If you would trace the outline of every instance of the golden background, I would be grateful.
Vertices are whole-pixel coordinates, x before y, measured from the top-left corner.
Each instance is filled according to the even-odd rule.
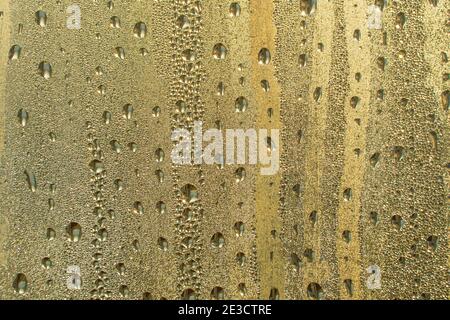
[[[448,298],[449,72],[449,0],[317,0],[241,0],[237,2],[220,0],[76,0],[81,10],[81,30],[66,28],[68,0],[0,0],[0,171],[0,298],[7,299],[318,299],[444,299]],[[245,165],[245,179],[236,176],[237,166],[174,166],[170,160],[172,128],[190,128],[195,120],[203,121],[203,128],[281,128],[281,168],[276,176],[261,176],[256,166]],[[382,29],[368,28],[368,6],[376,4],[382,11]],[[79,266],[82,282],[80,290],[67,287],[69,266]],[[369,266],[381,268],[381,289],[368,289]],[[198,201],[187,203],[183,198],[188,185],[198,191]],[[235,113],[237,97],[247,98],[246,112]]]

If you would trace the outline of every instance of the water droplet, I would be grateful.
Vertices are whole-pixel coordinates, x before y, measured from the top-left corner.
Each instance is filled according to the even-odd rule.
[[[245,112],[248,106],[248,101],[245,97],[241,96],[237,98],[235,102],[235,112]]]
[[[37,183],[35,175],[27,170],[25,172],[26,175],[29,188],[32,192],[36,192],[37,188]]]
[[[81,226],[77,223],[76,222],[72,222],[66,227],[66,231],[69,237],[69,241],[74,242],[78,242],[80,239],[82,234],[82,230]]]
[[[166,205],[163,201],[159,201],[156,206],[157,209],[160,214],[165,214],[166,212]]]
[[[28,112],[22,109],[20,109],[20,111],[18,113],[19,122],[24,128],[28,122],[29,116]]]
[[[182,15],[178,17],[176,23],[178,27],[182,29],[187,28],[190,26],[190,22],[187,16],[183,15]]]
[[[102,162],[98,160],[92,160],[89,165],[89,166],[93,172],[94,171],[97,174],[102,173],[104,171],[104,167]]]
[[[21,52],[21,47],[18,45],[14,45],[10,48],[8,56],[9,60],[16,60],[20,58]]]
[[[259,64],[265,65],[269,64],[271,60],[271,56],[270,52],[267,48],[263,48],[259,51],[258,56],[258,60]]]
[[[47,16],[46,12],[40,10],[36,12],[35,16],[36,22],[39,26],[44,27],[46,27],[47,23]]]
[[[350,201],[352,198],[352,190],[351,188],[347,188],[347,190],[346,188],[343,194],[344,200],[345,201]]]
[[[113,28],[119,28],[121,27],[120,18],[116,16],[112,16],[114,17],[111,17],[110,22],[110,26]]]
[[[322,299],[323,291],[321,286],[317,283],[313,283],[310,283],[307,288],[307,296],[313,299],[318,300]]]
[[[116,265],[116,269],[119,275],[123,276],[125,273],[125,265],[123,263],[119,263]]]
[[[168,242],[165,238],[161,237],[158,240],[158,245],[160,249],[161,250],[165,252],[166,251],[168,251]]]
[[[147,27],[145,23],[143,22],[139,22],[135,25],[134,30],[134,36],[138,38],[143,38],[146,36],[147,32]]]
[[[135,202],[133,208],[133,212],[136,214],[143,215],[144,213],[144,208],[141,202]]]
[[[187,184],[181,188],[182,197],[182,201],[186,203],[192,203],[198,201],[198,194],[197,189],[194,185],[190,184]]]
[[[394,215],[391,219],[391,223],[399,230],[401,230],[403,227],[405,223],[403,219],[400,215]]]
[[[219,231],[212,236],[211,241],[212,246],[218,248],[222,248],[224,246],[225,242],[225,240],[223,236]]]
[[[46,257],[41,260],[41,264],[44,269],[49,269],[51,268],[53,264],[50,258]]]
[[[51,228],[48,228],[46,234],[47,240],[52,241],[50,240],[54,240],[56,236],[56,232]]]
[[[16,293],[23,294],[27,291],[28,283],[27,279],[25,275],[21,273],[20,273],[16,275],[16,276],[13,283],[13,287]]]
[[[134,109],[132,105],[130,104],[126,104],[123,108],[123,114],[124,118],[128,120],[132,119]]]
[[[181,298],[184,300],[195,300],[197,299],[197,295],[196,295],[195,291],[189,288],[183,291]]]
[[[115,50],[115,57],[119,58],[123,60],[125,59],[125,52],[124,48],[120,47],[116,47]]]
[[[39,64],[39,72],[41,76],[48,80],[49,79],[51,78],[52,74],[52,68],[50,64],[50,63],[44,61]]]
[[[239,4],[240,3],[234,2],[230,4],[230,10],[229,8],[230,16],[233,17],[238,17],[240,16],[241,8]]]
[[[222,287],[214,287],[212,291],[211,292],[211,299],[219,300],[223,300],[225,295],[224,290]]]
[[[160,148],[158,148],[155,152],[155,158],[157,162],[163,162],[165,158],[165,154],[163,150]]]
[[[216,59],[225,59],[227,54],[227,50],[225,46],[221,43],[217,43],[213,48],[213,57]]]
[[[298,62],[301,67],[305,67],[307,63],[307,58],[306,54],[300,54],[298,60]]]
[[[241,221],[237,222],[236,222],[234,226],[234,230],[237,237],[239,237],[243,236],[245,230],[245,226],[243,222]]]

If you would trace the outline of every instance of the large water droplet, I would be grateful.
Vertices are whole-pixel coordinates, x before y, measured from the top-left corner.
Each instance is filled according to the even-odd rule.
[[[147,27],[145,23],[143,22],[139,22],[135,25],[134,30],[134,36],[138,38],[143,38],[146,36],[147,32]]]
[[[25,275],[21,273],[20,273],[18,274],[17,274],[14,280],[13,284],[14,290],[15,288],[16,293],[23,294],[27,291],[28,283],[27,279]]]

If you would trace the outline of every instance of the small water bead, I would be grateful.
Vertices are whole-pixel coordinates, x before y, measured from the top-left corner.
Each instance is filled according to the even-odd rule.
[[[99,174],[103,172],[104,171],[104,167],[102,162],[98,160],[92,160],[89,165],[90,169],[96,174]]]
[[[26,276],[22,273],[18,273],[20,274],[17,274],[13,282],[13,287],[16,293],[20,294],[24,294],[27,290],[28,286],[28,282]]]
[[[114,2],[111,0],[109,2],[108,0],[107,6],[109,10],[113,10],[114,8]]]
[[[116,269],[119,275],[122,276],[125,274],[125,265],[123,263],[120,263],[116,264]]]
[[[37,188],[37,182],[35,174],[30,172],[27,169],[25,172],[26,178],[27,176],[27,181],[29,189],[33,192],[36,192]]]
[[[242,297],[246,295],[247,291],[247,289],[245,283],[239,283],[238,287],[238,291],[240,295],[241,297],[242,295]]]
[[[118,141],[116,140],[112,140],[110,143],[112,150],[117,153],[121,153],[122,149],[122,147]]]
[[[44,269],[49,269],[51,268],[53,264],[50,258],[46,257],[41,260],[41,264]]]
[[[307,63],[307,58],[306,54],[300,54],[298,59],[298,63],[301,67],[305,67]]]
[[[123,117],[128,120],[131,120],[133,115],[134,109],[132,105],[130,104],[126,104],[123,108]]]
[[[397,230],[401,230],[404,226],[405,222],[401,216],[399,215],[393,215],[391,219],[391,223],[395,226]]]
[[[47,240],[49,240],[50,241],[55,239],[56,235],[56,233],[54,229],[50,228],[48,228],[46,232],[46,236]]]
[[[211,299],[219,300],[223,300],[225,296],[224,289],[221,287],[214,287],[211,292]]]
[[[279,300],[280,296],[279,294],[279,290],[276,288],[271,288],[269,296],[269,300]]]
[[[350,242],[352,238],[351,231],[349,230],[344,230],[342,234],[342,236],[345,242],[349,243]]]
[[[120,18],[116,16],[112,16],[114,17],[111,17],[110,22],[110,26],[113,28],[120,28],[121,26]]]
[[[240,182],[244,180],[246,176],[246,172],[244,168],[240,167],[242,168],[238,168],[235,172],[236,180],[236,182]]]
[[[236,262],[237,262],[239,266],[243,267],[246,261],[246,257],[244,253],[243,252],[239,252],[238,254],[237,252],[236,258]]]
[[[450,109],[450,91],[448,90],[446,91],[444,91],[441,95],[441,103],[444,110],[445,111],[449,111]]]
[[[144,57],[148,55],[149,53],[149,51],[145,48],[140,48],[139,51],[140,55]]]
[[[212,236],[211,241],[212,246],[216,248],[222,248],[224,246],[225,242],[224,236],[219,232],[217,232]]]
[[[135,214],[142,215],[144,214],[144,208],[141,202],[138,201],[134,203],[133,207],[133,211]]]
[[[297,272],[300,270],[301,262],[301,261],[297,254],[293,253],[292,253],[290,257],[290,262],[294,271]]]
[[[189,288],[183,291],[181,298],[184,300],[196,300],[197,298],[197,296],[194,290]]]
[[[160,148],[158,148],[155,152],[155,158],[157,162],[163,162],[165,158],[165,154],[163,150]]]
[[[51,78],[52,74],[52,68],[50,64],[50,63],[44,61],[39,64],[39,73],[43,78],[47,80]]]
[[[352,198],[352,189],[350,188],[348,188],[344,190],[343,195],[344,201],[350,201]]]
[[[351,279],[345,279],[344,281],[344,285],[346,289],[348,295],[351,296],[353,295],[353,283]]]
[[[183,210],[182,216],[185,221],[191,221],[193,217],[193,211],[191,209],[187,208]]]
[[[313,299],[318,300],[322,299],[323,294],[323,290],[321,286],[317,283],[313,283],[315,282],[311,283],[310,283],[307,288],[307,295],[308,297]]]
[[[46,12],[40,10],[35,13],[35,19],[37,24],[42,27],[46,27],[47,25],[47,16]]]
[[[313,95],[313,99],[318,103],[320,102],[322,95],[322,89],[321,87],[317,87],[314,92]]]
[[[271,55],[269,49],[265,48],[263,48],[259,51],[258,56],[258,63],[262,65],[266,65],[270,63],[271,59]]]
[[[161,214],[165,214],[167,209],[166,205],[163,201],[159,201],[158,203],[157,201],[156,207],[160,215]]]
[[[143,38],[146,36],[147,32],[147,27],[145,23],[143,22],[139,22],[135,25],[134,30],[134,36],[138,38]]]
[[[219,82],[218,86],[217,87],[217,95],[219,96],[223,96],[225,93],[225,86],[223,82]]]
[[[226,58],[227,53],[227,49],[226,48],[222,43],[217,43],[219,44],[214,45],[213,50],[213,57],[216,59],[222,60]]]
[[[159,249],[163,251],[164,252],[168,251],[168,242],[165,238],[161,237],[160,237],[157,242],[158,244]]]
[[[122,60],[126,59],[125,58],[125,52],[124,48],[120,47],[116,47],[115,50],[115,54],[114,52],[115,57],[120,58]]]
[[[307,16],[313,13],[317,5],[316,0],[301,0],[300,3],[300,12],[302,16]]]
[[[436,251],[438,247],[438,237],[434,235],[432,235],[427,238],[427,245],[429,250],[432,251]]]
[[[196,57],[196,55],[194,51],[190,49],[185,49],[182,53],[182,59],[187,62],[191,62],[195,61]]]
[[[229,13],[231,17],[239,17],[241,12],[241,8],[239,4],[240,3],[234,2],[230,4],[230,6]]]
[[[177,18],[176,23],[177,26],[182,29],[188,28],[190,26],[190,22],[187,16],[183,15],[182,15]]]
[[[353,34],[353,37],[356,41],[360,41],[361,37],[361,31],[358,29],[356,29]]]
[[[121,285],[119,289],[119,292],[122,297],[127,298],[129,295],[129,290],[127,286],[125,285]]]
[[[400,30],[402,30],[406,22],[406,17],[404,13],[402,12],[401,12],[397,14],[396,19],[396,28]]]
[[[245,112],[248,106],[248,101],[245,97],[241,96],[237,98],[235,102],[235,112],[239,113],[241,112]]]
[[[182,200],[183,202],[188,203],[192,203],[198,201],[198,193],[197,189],[194,185],[190,184],[186,184],[181,188]]]
[[[136,143],[132,142],[128,144],[128,147],[131,152],[136,153],[138,149],[138,145]]]
[[[55,203],[54,199],[50,198],[48,201],[49,209],[51,211],[53,211],[55,207]]]
[[[66,231],[69,237],[69,241],[74,242],[78,242],[80,239],[82,234],[82,230],[81,226],[77,223],[76,222],[72,222],[66,227]]]
[[[29,116],[28,112],[22,109],[20,109],[18,113],[19,122],[23,128],[24,127],[25,127],[28,121],[29,117]]]
[[[243,236],[245,229],[245,224],[241,221],[237,222],[236,222],[233,228],[234,228],[235,233],[237,237],[239,237]]]
[[[108,233],[106,229],[104,228],[100,228],[102,229],[98,230],[97,235],[99,240],[102,241],[106,241],[108,237]]]
[[[356,108],[359,107],[361,99],[359,97],[355,96],[350,99],[350,104],[352,108]]]
[[[106,87],[104,85],[100,85],[97,89],[97,93],[103,96],[106,94]]]
[[[369,218],[372,224],[375,226],[378,224],[378,213],[374,211],[373,211],[369,213]]]
[[[155,117],[159,117],[161,113],[161,108],[159,106],[155,106],[152,110],[152,116]]]
[[[10,48],[9,52],[8,57],[9,60],[18,60],[20,57],[22,48],[18,45],[14,45]]]
[[[165,182],[164,181],[164,172],[161,170],[159,169],[155,171],[155,174],[159,183]]]
[[[261,86],[264,92],[269,92],[270,90],[270,85],[268,81],[266,80],[262,80],[261,82]]]
[[[381,156],[379,152],[377,152],[373,154],[370,158],[370,160],[369,160],[372,167],[376,167],[379,161]]]

